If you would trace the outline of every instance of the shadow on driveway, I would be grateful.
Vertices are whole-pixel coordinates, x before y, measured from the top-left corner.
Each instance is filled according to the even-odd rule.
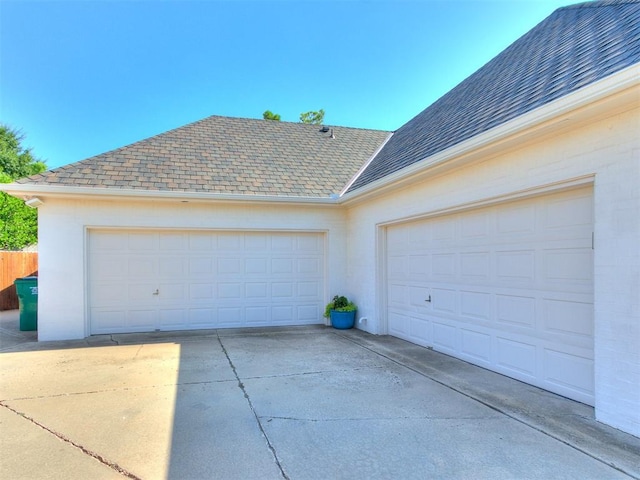
[[[0,477],[5,478],[225,478],[308,479],[345,478],[640,478],[640,440],[594,421],[592,408],[395,338],[374,336],[358,331],[337,331],[323,326],[273,329],[185,332],[99,336],[76,342],[23,342],[0,352]]]

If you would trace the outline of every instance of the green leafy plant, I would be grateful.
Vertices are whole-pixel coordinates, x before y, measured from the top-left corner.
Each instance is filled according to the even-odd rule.
[[[347,297],[337,295],[326,305],[325,310],[324,317],[329,318],[332,310],[340,312],[348,312],[357,310],[357,306],[353,302],[349,301]]]
[[[37,243],[37,210],[26,206],[23,200],[10,196],[4,192],[0,192],[0,250],[20,250],[27,246]],[[33,156],[30,149],[22,146],[24,136],[20,131],[13,129],[6,125],[0,123],[0,183],[9,183],[19,178],[40,173],[46,169],[46,164]]]
[[[326,112],[322,108],[318,111],[314,111],[304,112],[300,114],[300,122],[307,124],[321,125],[323,121]]]

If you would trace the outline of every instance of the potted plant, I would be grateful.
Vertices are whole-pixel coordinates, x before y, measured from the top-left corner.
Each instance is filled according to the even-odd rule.
[[[354,303],[349,301],[346,296],[340,296],[336,295],[326,306],[324,315],[326,318],[330,318],[332,326],[337,329],[352,329],[355,323],[355,318],[357,307]]]

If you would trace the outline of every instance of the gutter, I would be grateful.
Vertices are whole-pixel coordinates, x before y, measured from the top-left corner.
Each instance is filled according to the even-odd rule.
[[[223,194],[196,192],[140,190],[132,189],[113,189],[101,187],[77,187],[53,185],[13,183],[9,184],[0,184],[0,190],[16,197],[20,197],[29,202],[38,196],[73,197],[79,196],[106,199],[141,199],[189,202],[194,201],[200,202],[213,201],[259,203],[278,203],[301,204],[334,205],[338,204],[338,199],[330,197],[315,197],[256,195]]]
[[[548,133],[549,129],[556,131],[566,122],[573,120],[571,117],[559,118],[581,108],[640,85],[640,64],[635,64],[554,101],[529,112],[415,163],[364,186],[351,193],[345,193],[353,182],[344,189],[340,199],[341,205],[363,200],[388,188],[392,185],[405,181],[418,174],[424,174],[445,166],[473,160],[473,154],[478,154],[481,150],[508,140],[522,141],[528,129],[531,137]],[[555,119],[559,120],[545,129],[543,125]]]

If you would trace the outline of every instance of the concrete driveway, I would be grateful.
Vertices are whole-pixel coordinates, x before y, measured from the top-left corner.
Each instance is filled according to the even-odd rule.
[[[403,479],[447,478],[500,479],[549,478],[597,479],[640,478],[640,439],[595,422],[591,408],[432,351],[389,337],[376,337],[356,330],[338,331],[324,327],[213,331],[97,336],[84,341],[36,343],[32,333],[18,333],[15,316],[0,314],[0,478],[104,479],[108,478],[177,479]]]

